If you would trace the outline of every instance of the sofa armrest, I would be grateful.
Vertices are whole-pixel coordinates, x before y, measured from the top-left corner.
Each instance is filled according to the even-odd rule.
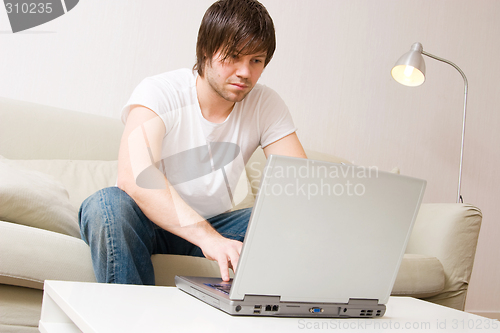
[[[45,230],[7,222],[0,221],[0,251],[2,258],[0,262],[0,283],[5,284],[39,289],[43,289],[44,279],[90,282],[95,282],[89,247],[83,240],[73,237]]]
[[[471,275],[482,217],[481,211],[475,206],[468,204],[441,203],[437,204],[422,204],[413,229],[407,248],[406,253],[427,255],[439,259],[443,266],[445,275],[445,286],[443,292],[438,295],[428,298],[429,301],[459,309],[464,309],[467,290]]]

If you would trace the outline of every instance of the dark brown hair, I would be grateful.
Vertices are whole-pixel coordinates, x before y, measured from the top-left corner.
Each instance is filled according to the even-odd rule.
[[[241,54],[245,55],[259,53],[261,52],[266,53],[265,65],[269,63],[274,53],[276,46],[274,25],[272,19],[264,6],[256,0],[219,0],[210,6],[204,16],[199,29],[196,51],[197,57],[197,62],[194,67],[202,77],[207,59],[210,63],[214,55],[220,50],[223,61],[233,54]]]

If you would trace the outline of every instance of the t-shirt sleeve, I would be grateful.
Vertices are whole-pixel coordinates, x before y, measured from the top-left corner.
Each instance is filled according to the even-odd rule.
[[[263,149],[270,144],[296,131],[297,129],[294,124],[288,108],[285,103],[275,91],[267,87],[266,88],[261,97],[261,105],[259,115],[260,144]]]
[[[161,89],[158,84],[153,78],[149,77],[142,80],[132,93],[129,99],[123,108],[121,114],[121,119],[123,123],[126,123],[127,118],[133,106],[140,105],[148,108],[160,115],[161,114],[160,110],[163,106],[164,108],[163,101],[158,97],[163,95]]]
[[[128,116],[132,108],[137,105],[143,106],[153,111],[158,115],[165,125],[167,133],[170,131],[175,122],[175,114],[171,111],[179,109],[179,98],[178,93],[174,87],[171,84],[168,79],[158,74],[157,76],[149,77],[142,80],[132,93],[128,101],[122,109],[121,118],[122,122],[125,124]]]

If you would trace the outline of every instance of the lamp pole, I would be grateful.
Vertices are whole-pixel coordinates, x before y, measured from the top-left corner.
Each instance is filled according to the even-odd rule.
[[[464,101],[463,114],[462,125],[461,148],[460,157],[459,174],[457,196],[457,203],[464,201],[461,195],[461,183],[462,173],[463,159],[464,143],[465,133],[466,115],[467,103],[468,85],[468,81],[464,73],[457,65],[452,62],[442,58],[436,56],[422,50],[422,54],[434,59],[448,64],[455,68],[461,75],[464,81]]]

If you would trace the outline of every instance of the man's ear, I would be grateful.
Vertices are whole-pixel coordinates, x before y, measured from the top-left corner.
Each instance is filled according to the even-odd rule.
[[[199,76],[204,77],[205,70],[207,66],[211,66],[212,65],[211,61],[213,60],[211,59],[205,55],[203,57],[203,63],[202,61],[203,65],[202,72],[203,74]]]

